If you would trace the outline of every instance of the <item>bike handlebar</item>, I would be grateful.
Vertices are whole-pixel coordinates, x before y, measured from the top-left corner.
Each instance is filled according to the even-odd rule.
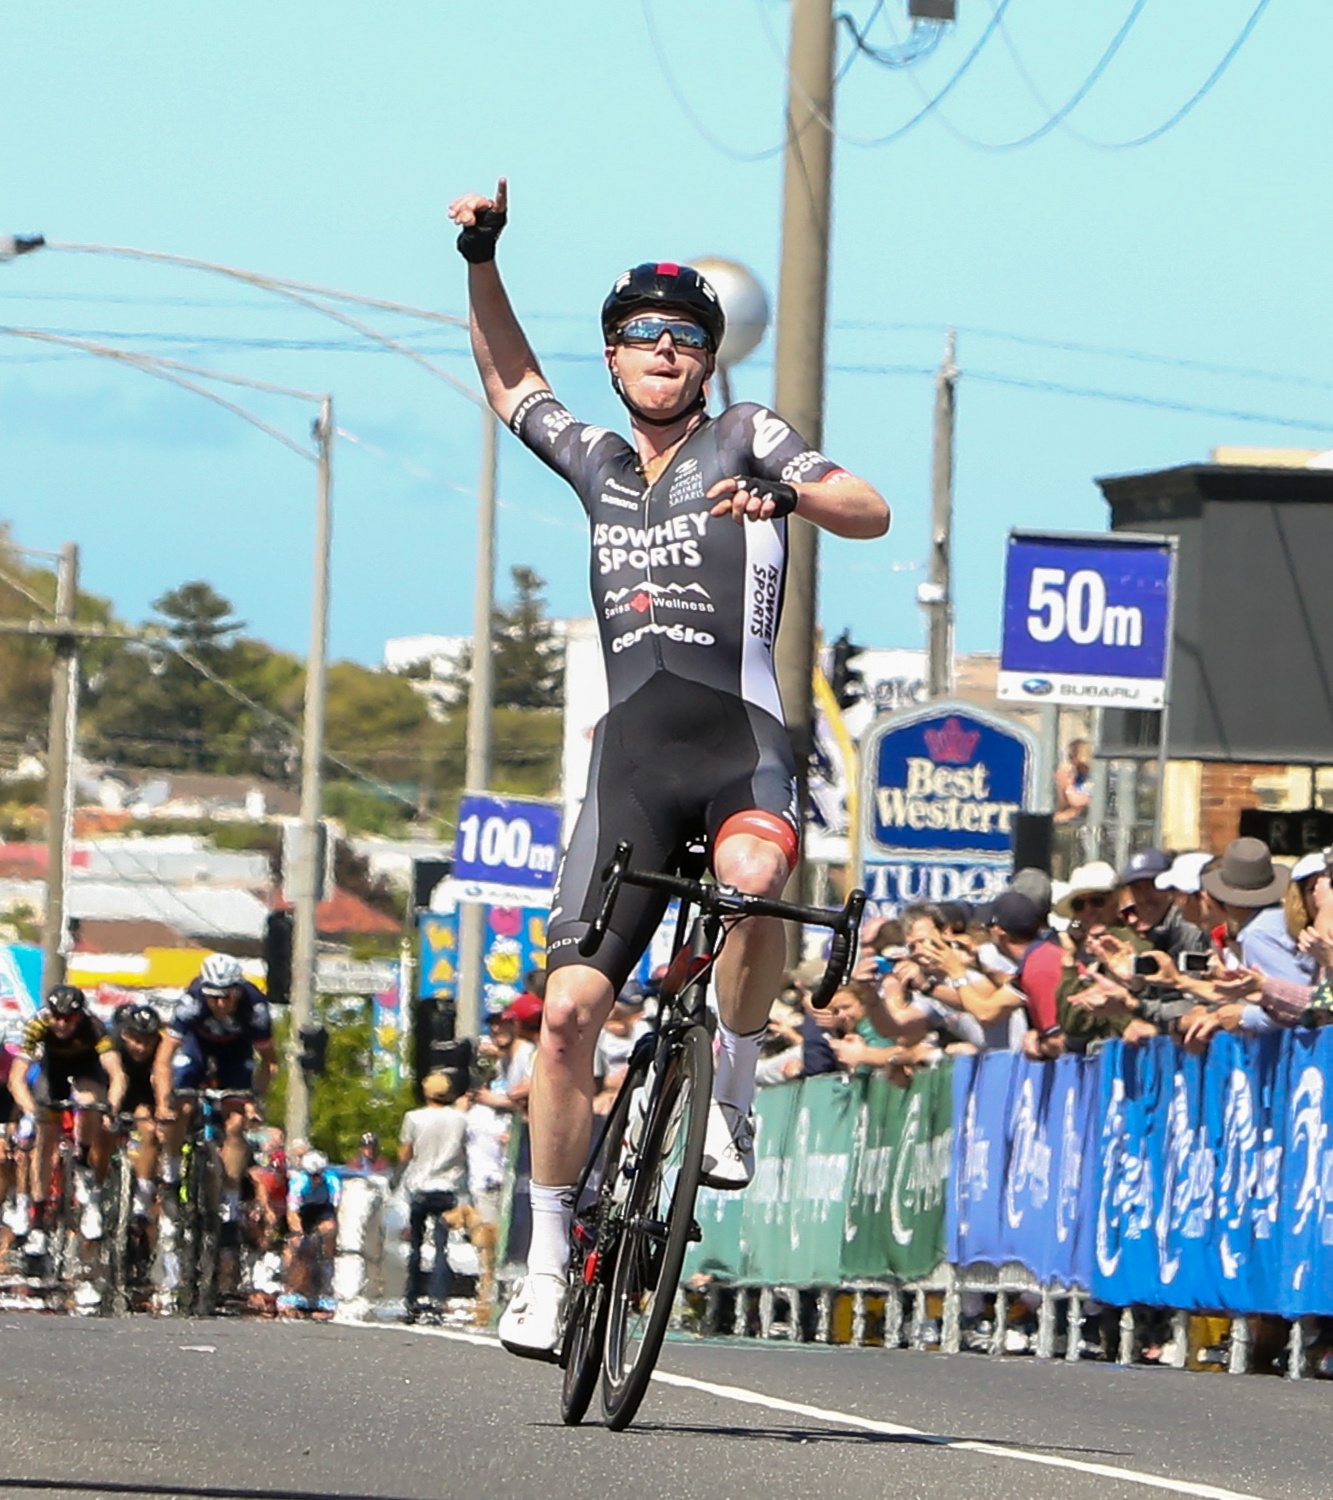
[[[764,916],[830,928],[834,935],[823,977],[810,998],[814,1008],[824,1009],[838,988],[845,983],[853,965],[866,892],[854,888],[841,910],[810,906],[745,893],[726,886],[708,885],[673,874],[630,869],[632,846],[623,840],[603,873],[603,893],[597,916],[578,944],[579,954],[588,958],[597,952],[606,934],[621,886],[627,884],[661,891],[697,905],[702,911],[721,916],[753,917]]]

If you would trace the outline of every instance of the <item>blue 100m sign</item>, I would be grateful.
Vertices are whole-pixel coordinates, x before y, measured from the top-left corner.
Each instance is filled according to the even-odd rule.
[[[1014,532],[1009,539],[1006,570],[1002,650],[997,692],[1000,699],[1036,704],[1065,703],[1159,709],[1164,707],[1170,646],[1176,540],[1170,537],[1110,533],[1084,536]]]

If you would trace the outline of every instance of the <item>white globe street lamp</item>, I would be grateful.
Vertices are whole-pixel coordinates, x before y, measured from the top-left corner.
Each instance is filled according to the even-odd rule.
[[[736,261],[720,257],[705,256],[690,263],[708,280],[716,292],[726,319],[726,331],[717,355],[718,372],[724,409],[731,402],[730,369],[748,357],[761,341],[768,327],[770,312],[768,298],[763,286],[749,269]]]

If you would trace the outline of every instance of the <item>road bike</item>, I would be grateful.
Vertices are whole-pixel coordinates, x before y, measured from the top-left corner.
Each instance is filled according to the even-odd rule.
[[[687,875],[632,870],[632,846],[621,842],[605,873],[599,914],[578,946],[583,957],[594,955],[604,937],[621,887],[627,884],[662,892],[681,901],[671,960],[662,983],[656,1024],[632,1051],[624,1079],[577,1184],[571,1235],[571,1289],[559,1362],[563,1369],[561,1416],[571,1426],[583,1420],[600,1377],[604,1419],[611,1430],[622,1430],[632,1421],[647,1390],[672,1313],[689,1243],[702,1237],[694,1215],[712,1086],[712,1036],[706,1001],[709,980],[732,925],[748,917],[772,917],[830,928],[833,934],[826,969],[811,1002],[822,1009],[851,971],[866,893],[854,890],[839,911],[754,896],[691,877],[704,869],[699,856]]]
[[[234,1101],[248,1103],[254,1099],[253,1091],[230,1089],[178,1090],[176,1100],[197,1102],[189,1134],[183,1148],[176,1230],[179,1268],[177,1311],[186,1316],[213,1317],[218,1305],[222,1231],[223,1172],[222,1145],[225,1133],[224,1104]]]
[[[147,1219],[135,1212],[135,1154],[131,1146],[141,1126],[133,1114],[121,1114],[117,1120],[117,1147],[104,1189],[104,1245],[106,1264],[102,1309],[105,1314],[115,1316],[127,1315],[146,1287],[153,1257],[153,1247]]]

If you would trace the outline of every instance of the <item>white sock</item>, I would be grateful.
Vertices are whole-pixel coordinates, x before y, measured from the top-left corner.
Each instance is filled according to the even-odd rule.
[[[167,1155],[164,1159],[162,1173],[162,1180],[164,1185],[171,1186],[178,1185],[180,1181],[181,1165],[181,1157],[177,1155]]]
[[[717,1035],[719,1044],[713,1085],[713,1097],[717,1102],[728,1104],[744,1114],[751,1113],[755,1092],[755,1074],[762,1041],[766,1034],[766,1026],[752,1033],[736,1033],[719,1020]]]
[[[564,1279],[567,1275],[570,1251],[570,1231],[574,1202],[575,1185],[555,1186],[540,1185],[534,1182],[530,1184],[532,1228],[527,1270],[530,1275],[545,1274]]]
[[[137,1177],[135,1183],[135,1197],[136,1205],[146,1211],[151,1205],[153,1194],[153,1184],[151,1180]]]

